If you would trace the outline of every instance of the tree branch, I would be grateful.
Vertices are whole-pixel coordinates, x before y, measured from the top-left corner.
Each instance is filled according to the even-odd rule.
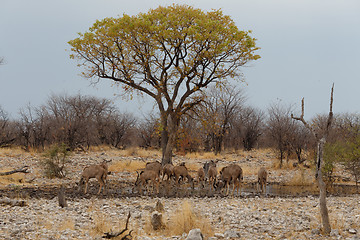
[[[0,176],[10,175],[16,173],[20,172],[23,173],[29,173],[28,170],[28,166],[25,166],[21,167],[21,168],[6,172],[0,173]]]
[[[126,221],[126,225],[124,229],[121,231],[116,233],[110,232],[104,233],[104,236],[101,237],[104,238],[109,239],[117,237],[124,233],[124,232],[128,230],[128,225],[130,217],[131,215],[129,210],[128,216]],[[131,233],[132,231],[131,229],[130,232],[126,235],[123,237],[122,236],[122,240],[125,240],[132,239]],[[128,238],[129,237],[131,238]]]

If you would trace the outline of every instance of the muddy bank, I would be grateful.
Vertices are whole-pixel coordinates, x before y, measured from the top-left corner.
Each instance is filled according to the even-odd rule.
[[[97,195],[99,184],[95,181],[90,182],[87,195],[83,193],[76,184],[64,185],[66,195],[68,199],[80,199],[84,198],[88,199],[94,197],[101,199],[122,198],[128,198],[146,196],[154,197],[177,198],[198,197],[203,198],[222,197],[220,198],[228,197],[224,191],[212,190],[208,184],[203,188],[199,186],[192,187],[188,184],[177,185],[173,184],[161,183],[159,189],[159,193],[153,192],[151,188],[140,193],[138,189],[133,187],[133,183],[126,181],[116,181],[112,180],[107,185],[106,191]],[[234,197],[282,197],[290,198],[295,197],[318,196],[319,192],[318,187],[309,185],[303,186],[294,186],[277,183],[268,183],[266,187],[266,195],[258,192],[256,183],[246,183],[242,185],[241,193],[234,192]],[[11,184],[0,189],[0,197],[17,198],[23,198],[52,199],[57,196],[60,185],[38,186],[28,186],[24,187],[19,185]],[[344,185],[336,184],[328,190],[328,196],[350,196],[359,193],[359,189],[354,185]]]

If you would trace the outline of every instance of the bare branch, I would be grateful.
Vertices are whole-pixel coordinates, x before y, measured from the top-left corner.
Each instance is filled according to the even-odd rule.
[[[126,224],[125,228],[121,231],[116,233],[110,232],[104,233],[104,236],[101,237],[103,238],[109,239],[117,237],[124,233],[124,232],[128,230],[128,225],[130,217],[131,216],[130,211],[129,211],[126,222]],[[132,239],[131,232],[133,231],[131,230],[128,234],[123,237],[122,240]],[[128,238],[129,237],[131,238]]]
[[[330,107],[328,119],[327,124],[325,135],[326,138],[328,136],[330,127],[332,122],[333,116],[332,105],[333,107],[333,97],[334,83],[333,83],[331,91],[330,103]]]

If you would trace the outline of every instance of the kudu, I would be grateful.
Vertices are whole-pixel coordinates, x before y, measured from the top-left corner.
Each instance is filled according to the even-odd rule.
[[[258,172],[258,191],[260,187],[261,193],[266,193],[267,174],[268,176],[267,170],[263,167],[261,167]]]
[[[215,166],[216,168],[216,165],[217,161],[211,160],[206,162],[205,162],[203,166],[203,167],[205,174],[205,181],[208,180],[208,173],[211,166]]]
[[[146,169],[138,173],[137,171],[137,178],[135,182],[134,187],[138,186],[137,187],[141,190],[139,191],[142,195],[142,187],[144,187],[145,186],[148,190],[147,186],[149,181],[153,182],[152,183],[152,192],[154,192],[155,185],[156,185],[157,193],[159,193],[159,177],[158,172],[155,171],[150,169]]]
[[[162,170],[163,168],[161,163],[157,161],[153,162],[150,162],[146,163],[145,169],[150,170],[152,170],[156,172],[158,176],[159,180],[160,178],[160,174],[161,176]]]
[[[163,181],[166,175],[167,179],[165,180],[169,181],[174,175],[174,167],[173,165],[168,163],[169,164],[165,164],[162,170],[162,179]]]
[[[213,188],[216,183],[217,177],[217,171],[216,164],[211,166],[210,167],[208,171],[208,177],[210,188],[211,189]]]
[[[204,187],[205,176],[205,172],[203,167],[202,167],[198,169],[197,174],[197,181],[202,188]]]
[[[189,173],[186,167],[187,166],[181,165],[177,165],[179,166],[175,166],[173,170],[174,174],[175,181],[176,183],[180,183],[181,180],[185,180],[185,178],[187,178],[189,183],[192,183],[193,185],[193,179],[191,175]]]
[[[226,195],[228,195],[229,190],[231,182],[233,183],[233,190],[232,195],[234,195],[235,189],[236,188],[237,189],[237,193],[241,195],[241,182],[243,179],[243,172],[241,167],[236,164],[232,164],[230,165],[222,168],[220,172],[221,184],[219,187],[224,187],[226,191]]]
[[[94,178],[96,178],[100,184],[99,189],[97,194],[101,193],[102,188],[106,189],[106,182],[108,173],[108,167],[107,163],[111,162],[111,160],[103,160],[102,164],[92,165],[85,167],[81,175],[81,178],[79,183],[80,187],[85,183],[84,194],[88,193],[87,192],[88,185],[89,179]]]

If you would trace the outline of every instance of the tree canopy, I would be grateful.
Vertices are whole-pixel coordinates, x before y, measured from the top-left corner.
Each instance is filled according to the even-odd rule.
[[[219,86],[228,82],[229,78],[238,78],[241,73],[239,68],[248,62],[261,57],[255,53],[258,48],[255,43],[256,39],[250,36],[251,31],[240,31],[230,17],[223,14],[221,10],[216,10],[205,12],[187,5],[174,5],[166,7],[159,7],[134,16],[125,15],[117,18],[107,18],[96,21],[86,33],[79,33],[79,37],[69,42],[73,53],[71,57],[81,60],[79,66],[84,68],[83,76],[90,79],[109,79],[120,84],[125,92],[131,94],[135,91],[148,95],[156,101],[161,116],[161,120],[164,130],[165,145],[168,141],[167,134],[173,135],[176,131],[181,115],[198,103],[202,100],[202,89],[214,82]],[[169,118],[174,126],[168,126]]]

